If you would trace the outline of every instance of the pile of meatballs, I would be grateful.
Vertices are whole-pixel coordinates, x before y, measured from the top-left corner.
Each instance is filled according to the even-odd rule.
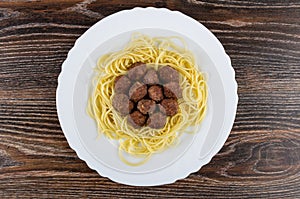
[[[112,103],[113,107],[124,117],[128,115],[127,120],[129,124],[135,128],[139,128],[143,126],[148,126],[154,129],[159,129],[164,127],[168,116],[173,116],[177,113],[179,108],[177,99],[182,98],[182,90],[179,83],[179,74],[176,70],[169,66],[162,66],[157,70],[150,66],[147,67],[146,64],[138,62],[130,66],[126,75],[118,76],[115,80],[114,87],[115,95],[113,96]]]

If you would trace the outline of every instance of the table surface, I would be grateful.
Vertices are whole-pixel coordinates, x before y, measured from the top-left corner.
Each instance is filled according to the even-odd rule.
[[[273,0],[248,0],[240,1],[218,0],[193,0],[141,1],[137,0],[127,1],[116,0],[112,1],[81,0],[9,1],[0,1],[0,198],[10,198],[75,197],[86,198],[111,196],[116,198],[165,197],[185,198],[190,197],[219,198],[300,198],[300,19],[300,0],[277,1]],[[238,84],[239,101],[235,123],[230,135],[222,150],[215,156],[209,164],[186,178],[169,185],[142,188],[118,184],[100,176],[77,157],[66,141],[58,121],[55,102],[57,82],[57,78],[61,70],[61,65],[77,38],[95,23],[104,17],[124,9],[129,9],[137,6],[166,7],[173,10],[178,10],[192,17],[203,24],[212,31],[223,44],[232,61]]]

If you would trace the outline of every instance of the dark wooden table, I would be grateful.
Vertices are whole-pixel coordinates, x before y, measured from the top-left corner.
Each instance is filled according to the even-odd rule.
[[[141,1],[51,0],[40,1],[30,0],[9,1],[3,0],[0,3],[0,198],[69,198],[73,197],[88,198],[110,197],[121,198],[161,197],[183,198],[192,197],[217,198],[300,198],[300,0],[248,0],[240,1],[218,0],[195,0]],[[58,74],[61,70],[61,65],[77,38],[96,22],[106,16],[121,10],[133,8],[137,6],[166,7],[173,10],[178,10],[192,17],[205,25],[219,38],[232,60],[232,64],[236,72],[236,78],[239,85],[239,101],[236,120],[230,136],[221,151],[214,157],[210,163],[188,177],[173,184],[155,187],[134,187],[118,184],[100,176],[77,157],[74,151],[70,149],[61,129],[57,117],[55,101]]]

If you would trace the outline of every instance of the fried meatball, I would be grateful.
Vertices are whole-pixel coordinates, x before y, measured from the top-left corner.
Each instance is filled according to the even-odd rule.
[[[166,83],[173,81],[175,82],[179,82],[179,74],[176,70],[169,66],[164,66],[158,69],[159,78],[161,82]]]
[[[131,85],[131,82],[128,77],[127,77],[123,75],[119,76],[115,79],[115,86],[114,88],[116,93],[119,93],[128,94],[128,91]]]
[[[142,113],[145,114],[149,113],[147,114],[151,114],[155,111],[156,105],[155,101],[148,99],[143,99],[139,101],[137,105],[137,109]]]
[[[149,69],[145,75],[143,79],[143,82],[146,84],[151,85],[158,84],[159,82],[159,80],[156,70],[152,69]]]
[[[137,81],[135,80],[140,80],[145,74],[147,70],[147,68],[145,64],[141,63],[135,63],[133,67],[129,67],[128,73],[127,74],[129,78],[129,79],[133,80]]]
[[[129,96],[132,101],[137,102],[143,98],[143,97],[147,95],[147,86],[144,84],[140,82],[135,82],[131,87],[129,90]]]
[[[166,115],[160,112],[156,112],[158,113],[151,114],[148,119],[147,122],[147,124],[150,128],[159,129],[164,127],[166,123]]]
[[[168,98],[173,98],[177,99],[182,98],[182,90],[179,84],[180,83],[174,82],[170,82],[164,85],[164,95]]]
[[[123,115],[125,115],[129,113],[132,109],[133,108],[131,103],[132,103],[129,99],[127,95],[123,94],[115,94],[112,100],[112,104],[115,109],[120,113]]]
[[[128,123],[134,127],[136,128],[141,127],[145,124],[147,117],[140,112],[139,111],[135,111],[129,115],[127,119]]]
[[[155,86],[151,86],[148,90],[148,93],[150,98],[157,102],[161,101],[164,97],[163,95],[163,91],[161,87],[157,85],[153,85]]]
[[[162,99],[161,106],[163,107],[160,107],[162,112],[165,112],[167,116],[172,116],[179,112],[178,111],[179,106],[178,105],[177,100],[173,99],[164,99],[163,101]]]

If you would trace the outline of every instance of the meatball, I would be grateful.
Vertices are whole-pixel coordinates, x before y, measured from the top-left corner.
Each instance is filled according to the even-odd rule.
[[[137,128],[143,126],[145,124],[147,117],[140,112],[139,111],[135,111],[129,115],[127,119],[128,123],[134,127],[135,128]]]
[[[141,63],[137,63],[133,64],[130,68],[129,66],[128,75],[129,79],[134,80],[138,80],[142,78],[145,74],[147,70],[147,68],[145,64]]]
[[[179,106],[178,105],[177,101],[174,99],[165,99],[161,102],[161,106],[163,107],[160,107],[161,111],[166,113],[167,116],[171,116],[175,115],[178,111]]]
[[[130,99],[134,101],[134,102],[138,102],[140,100],[145,96],[147,95],[147,86],[144,84],[140,82],[135,82],[131,87],[129,90],[129,95]]]
[[[121,93],[128,94],[128,91],[131,85],[131,82],[128,77],[127,77],[123,75],[119,76],[115,79],[115,92],[117,93]]]
[[[129,99],[127,95],[123,94],[115,94],[112,100],[112,104],[115,109],[120,113],[123,115],[125,115],[129,113],[133,108],[131,103],[132,103]]]
[[[151,114],[147,121],[147,124],[150,128],[159,129],[164,127],[166,123],[166,115],[160,112],[156,112],[158,113]]]
[[[155,70],[154,69],[150,69],[150,71],[149,69],[143,79],[143,82],[146,84],[152,85],[157,84],[159,83],[159,79],[157,74]]]
[[[179,82],[179,74],[176,70],[169,66],[164,66],[158,69],[158,71],[159,77],[161,82],[166,83],[173,81],[175,82]]]
[[[149,97],[155,101],[158,102],[162,100],[164,96],[163,95],[163,91],[161,87],[157,85],[153,85],[155,86],[152,86],[148,89]]]
[[[155,110],[156,106],[155,101],[148,99],[143,99],[139,101],[137,105],[137,109],[143,114],[148,114],[146,113],[152,114]]]
[[[182,98],[182,90],[179,84],[180,83],[174,82],[170,82],[164,85],[164,95],[168,98],[176,98],[174,99]]]

